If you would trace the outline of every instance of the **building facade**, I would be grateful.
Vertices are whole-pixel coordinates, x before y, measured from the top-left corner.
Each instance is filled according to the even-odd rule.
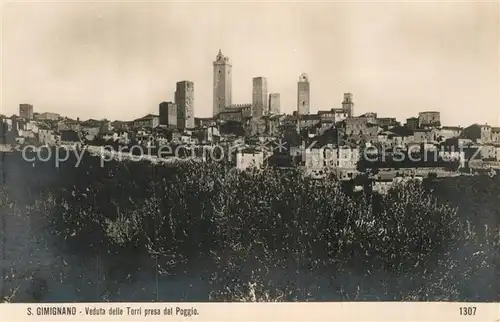
[[[318,125],[321,121],[321,116],[317,114],[311,114],[309,115],[303,115],[298,118],[299,128],[301,129],[308,128],[310,129]]]
[[[159,121],[160,125],[163,125],[168,127],[169,128],[176,128],[177,126],[177,106],[175,103],[171,102],[162,102],[159,106]]]
[[[145,116],[140,118],[133,121],[133,127],[136,128],[150,128],[148,129],[156,128],[159,124],[159,116],[151,114],[149,114]]]
[[[364,117],[354,117],[348,118],[344,120],[345,126],[345,133],[349,136],[377,136],[379,131],[379,127],[376,122],[372,118]]]
[[[45,113],[42,113],[37,116],[36,117],[37,120],[52,120],[54,121],[59,119],[60,118],[60,114],[47,112],[43,112]]]
[[[214,118],[195,118],[195,124],[196,128],[202,128],[214,126],[216,125]]]
[[[419,128],[419,119],[415,117],[409,117],[411,118],[407,118],[406,121],[405,127],[410,128],[408,129],[414,130]]]
[[[252,102],[252,116],[257,118],[262,116],[268,114],[268,100],[267,83],[267,79],[264,77],[255,77],[253,79]]]
[[[355,170],[360,157],[360,152],[358,148],[344,147],[340,147],[336,148],[332,147],[324,147],[320,148],[305,149],[303,156],[306,168],[312,168],[316,169],[323,168],[338,168],[348,170]]]
[[[279,115],[280,113],[280,94],[278,93],[273,93],[269,94],[269,113],[273,115]]]
[[[484,143],[482,144],[488,143],[492,141],[492,127],[486,124],[485,125],[479,124],[473,124],[465,128],[462,133],[463,137],[477,143]]]
[[[64,119],[57,122],[57,130],[58,132],[62,131],[67,130],[79,131],[80,127],[80,123],[79,120],[68,119]]]
[[[309,79],[307,74],[304,73],[300,75],[298,83],[297,100],[297,111],[299,115],[306,115],[310,113],[310,88]]]
[[[396,118],[384,117],[380,118],[377,118],[378,125],[384,128],[389,129],[400,125]]]
[[[224,56],[220,50],[213,64],[213,116],[215,116],[228,105],[229,107],[232,103],[232,66],[230,61],[228,57]]]
[[[444,126],[439,129],[441,140],[445,141],[445,140],[454,138],[458,137],[462,134],[462,130],[464,130],[460,127],[448,126]]]
[[[312,149],[307,149],[304,151],[305,167],[308,169],[321,169],[325,168],[326,164],[325,163],[325,149],[323,148],[310,148]]]
[[[22,118],[30,120],[33,119],[33,105],[29,104],[20,104],[19,109],[19,116]]]
[[[318,114],[321,120],[322,121],[326,121],[335,122],[335,114],[334,109],[329,110],[331,111],[318,111],[317,115]]]
[[[428,129],[418,129],[414,130],[413,138],[414,142],[418,143],[435,142],[436,142],[437,138],[439,135],[439,131],[436,131]]]
[[[190,81],[181,81],[176,84],[175,102],[177,109],[177,127],[182,130],[187,129],[191,129],[195,128],[194,115],[194,83]]]
[[[440,119],[440,112],[434,111],[428,111],[424,112],[420,112],[418,118],[419,128],[432,127],[437,127],[441,126]]]
[[[335,108],[337,109],[332,109],[333,113],[334,113],[334,117],[335,123],[341,122],[348,118],[348,114],[344,109],[340,108]]]
[[[497,143],[497,144],[500,143],[500,127],[491,127],[491,138],[492,142]]]
[[[217,119],[220,122],[236,122],[243,123],[244,117],[241,109],[234,109],[230,110],[226,110],[222,111],[218,114]]]
[[[342,102],[342,110],[346,113],[348,118],[352,118],[354,116],[353,105],[354,107],[353,97],[352,93],[344,93],[344,98]]]

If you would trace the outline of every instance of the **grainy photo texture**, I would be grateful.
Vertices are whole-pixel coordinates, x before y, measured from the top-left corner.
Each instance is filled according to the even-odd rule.
[[[499,3],[472,3],[224,2],[2,2],[0,162],[0,299],[5,302],[208,301],[220,302],[345,301],[500,301],[500,232]]]

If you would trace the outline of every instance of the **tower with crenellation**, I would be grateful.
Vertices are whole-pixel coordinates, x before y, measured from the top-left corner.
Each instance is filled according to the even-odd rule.
[[[230,106],[232,103],[232,66],[229,58],[223,55],[220,49],[213,64],[213,116],[215,117],[219,112],[224,110],[224,108]]]
[[[309,79],[307,74],[304,73],[300,75],[298,83],[297,98],[297,111],[298,115],[308,115],[310,112],[310,88]]]

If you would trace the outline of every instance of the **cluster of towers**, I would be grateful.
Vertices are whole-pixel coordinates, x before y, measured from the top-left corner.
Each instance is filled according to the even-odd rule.
[[[160,124],[181,129],[191,129],[195,127],[194,112],[194,84],[190,81],[182,81],[176,83],[175,102],[162,102],[160,105]],[[232,99],[232,65],[230,59],[219,51],[213,64],[213,116],[215,117],[221,112],[233,106]],[[267,115],[275,115],[280,114],[280,93],[268,93],[268,86],[266,77],[254,77],[252,82],[253,88],[252,92],[251,115],[257,118]],[[308,75],[304,73],[299,76],[297,87],[297,100],[296,113],[299,115],[306,115],[310,114],[310,85]],[[352,109],[352,98],[351,94],[346,94],[344,99],[343,106],[346,111]]]
[[[166,126],[181,129],[191,129],[195,127],[194,112],[194,83],[190,81],[181,81],[176,83],[175,98],[175,102],[162,102],[159,106],[159,123]]]
[[[228,57],[223,55],[220,49],[213,64],[213,115],[214,117],[226,108],[232,106],[232,64]],[[270,114],[280,114],[280,93],[268,93],[267,80],[265,77],[255,77],[252,82],[253,86],[252,95],[252,116],[259,117]],[[302,116],[310,113],[310,89],[308,76],[305,74],[301,74],[298,82],[297,113]]]

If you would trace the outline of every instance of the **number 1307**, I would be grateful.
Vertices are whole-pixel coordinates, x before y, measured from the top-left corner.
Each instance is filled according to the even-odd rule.
[[[460,307],[460,315],[465,316],[472,316],[476,314],[476,307]]]

